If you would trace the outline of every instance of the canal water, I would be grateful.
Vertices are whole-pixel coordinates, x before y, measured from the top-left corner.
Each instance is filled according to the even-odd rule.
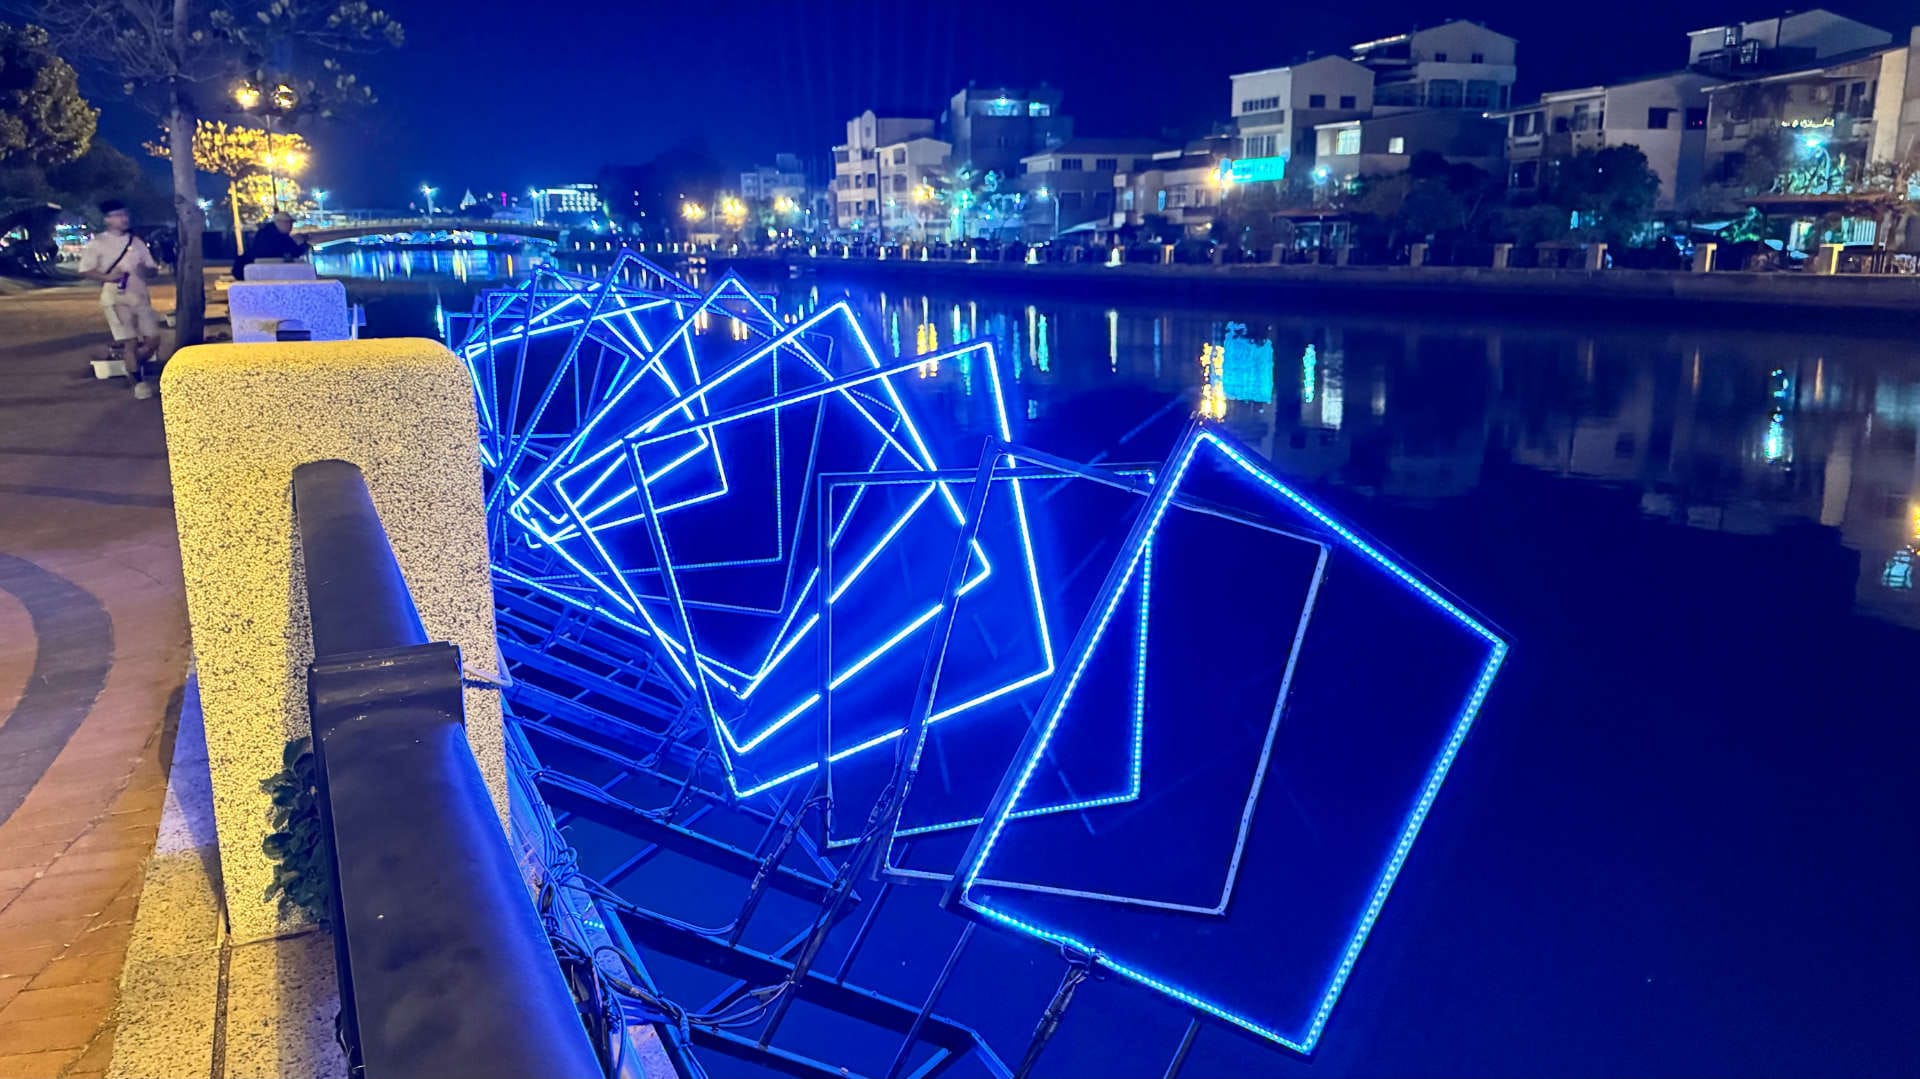
[[[1920,728],[1913,722],[1920,640],[1914,561],[1920,534],[1920,362],[1910,339],[1852,331],[1814,316],[1798,330],[1320,314],[1288,305],[1231,310],[886,291],[852,282],[798,279],[765,283],[785,312],[848,298],[893,355],[991,337],[1016,388],[1016,439],[1078,459],[1157,460],[1195,409],[1214,415],[1306,491],[1391,546],[1497,622],[1515,642],[1509,665],[1461,755],[1313,1060],[1306,1064],[1221,1035],[1197,1049],[1187,1075],[1920,1074],[1912,1024],[1920,1009]],[[376,336],[436,334],[438,310],[465,310],[476,288],[526,273],[520,253],[361,252],[321,263],[346,277]],[[983,423],[974,371],[930,371],[961,425]],[[1101,1040],[1092,1019],[1063,1026],[1061,1046]],[[1153,1053],[1171,1050],[1180,1022],[1162,1018]],[[1117,1074],[1159,1074],[1162,1056]],[[1141,994],[1102,986],[1106,1003]]]

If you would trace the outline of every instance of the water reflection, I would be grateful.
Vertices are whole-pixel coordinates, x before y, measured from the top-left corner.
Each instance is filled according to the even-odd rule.
[[[1513,467],[1632,493],[1643,517],[1680,527],[1739,535],[1768,535],[1805,522],[1826,527],[1859,556],[1857,600],[1874,614],[1920,627],[1911,564],[1920,542],[1920,369],[1899,341],[1716,329],[1573,328],[1547,323],[1463,323],[1067,303],[913,294],[786,281],[765,285],[786,322],[846,298],[878,333],[877,346],[895,358],[924,354],[989,336],[998,344],[1027,437],[1064,452],[1103,453],[1168,402],[1220,419],[1293,478],[1414,506],[1459,499],[1502,486]],[[526,256],[500,251],[354,251],[319,256],[321,272],[379,279],[422,275],[476,285],[525,273]],[[967,416],[976,372],[928,364],[920,376],[952,387],[957,414]],[[377,333],[425,332],[383,324]],[[1100,408],[1077,407],[1098,394]]]
[[[312,260],[319,275],[376,281],[443,278],[459,283],[485,283],[510,281],[528,271],[531,256],[526,250],[514,248],[405,248],[340,245],[313,253]]]

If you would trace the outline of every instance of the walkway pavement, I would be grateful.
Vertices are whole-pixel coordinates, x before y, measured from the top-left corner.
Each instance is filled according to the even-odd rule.
[[[122,381],[92,381],[85,360],[106,337],[93,289],[73,286],[0,296],[0,639],[0,1077],[104,1076],[112,1054],[114,998],[166,786],[165,769],[188,660],[188,637],[159,400],[135,401]],[[154,299],[161,311],[171,307],[171,286],[159,286]]]

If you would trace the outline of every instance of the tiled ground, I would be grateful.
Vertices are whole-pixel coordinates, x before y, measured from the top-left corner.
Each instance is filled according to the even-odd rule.
[[[114,997],[165,788],[164,762],[187,662],[187,634],[158,400],[136,401],[119,382],[94,382],[84,373],[89,351],[104,338],[95,293],[78,287],[0,297],[0,541],[0,1077],[104,1076],[111,1056]],[[163,311],[171,297],[155,296]]]

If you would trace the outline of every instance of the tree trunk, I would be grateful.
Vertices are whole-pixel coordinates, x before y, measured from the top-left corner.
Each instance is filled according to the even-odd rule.
[[[176,262],[175,349],[203,342],[206,301],[202,243],[204,215],[198,204],[193,139],[196,119],[187,88],[178,77],[171,87],[167,125],[178,240],[178,257]],[[186,56],[189,48],[190,0],[173,0],[172,36],[176,56]]]

